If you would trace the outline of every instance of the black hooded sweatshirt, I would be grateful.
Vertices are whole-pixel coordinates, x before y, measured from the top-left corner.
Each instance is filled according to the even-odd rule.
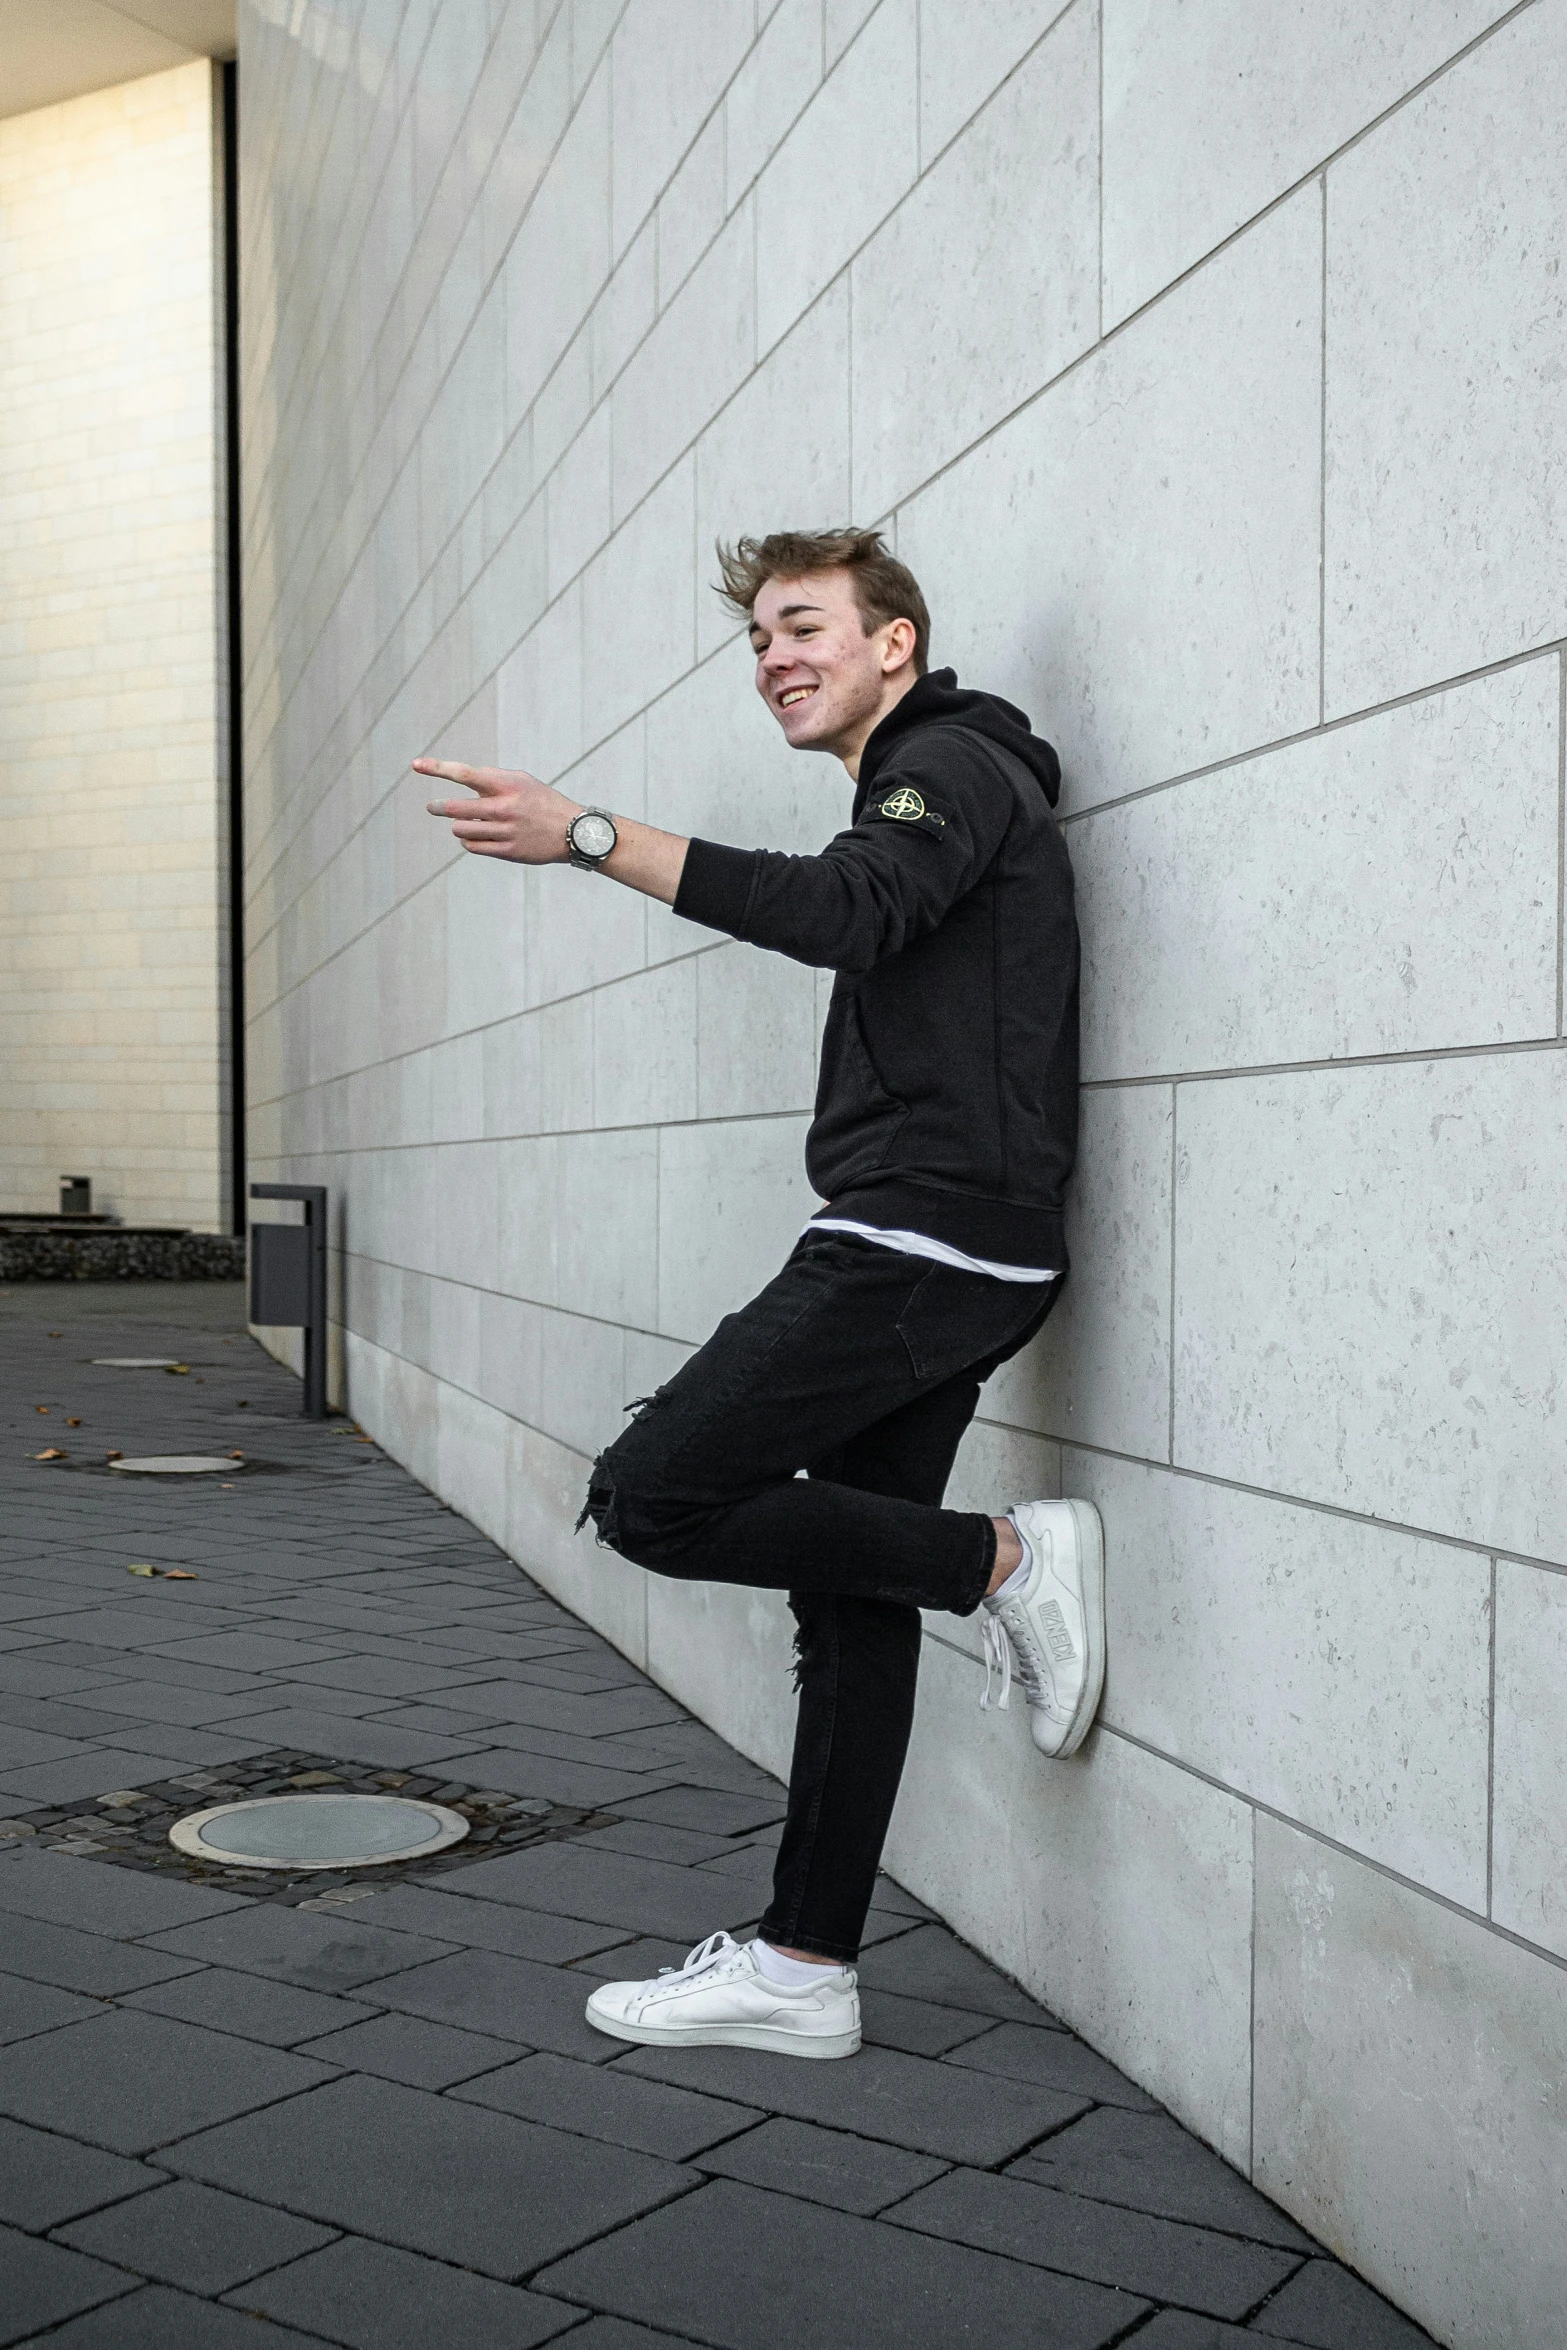
[[[1059,760],[1022,712],[997,697],[958,688],[953,670],[927,673],[876,726],[863,751],[851,825],[814,857],[691,841],[674,910],[681,916],[837,974],[824,1034],[815,1116],[807,1141],[806,1170],[829,1215],[929,1236],[973,1256],[1030,1268],[1063,1268],[1062,1209],[1076,1144],[1079,951],[1069,859],[1051,810],[1059,794]]]

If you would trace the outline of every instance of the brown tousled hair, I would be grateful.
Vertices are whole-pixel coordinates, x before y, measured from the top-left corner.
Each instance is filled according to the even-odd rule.
[[[866,635],[900,618],[907,618],[915,628],[914,665],[917,676],[926,674],[931,620],[923,595],[910,570],[888,549],[879,531],[844,528],[838,530],[773,532],[762,537],[743,536],[731,547],[718,540],[715,549],[722,579],[714,589],[736,614],[749,620],[759,591],[768,580],[805,576],[841,568],[850,572],[855,597]]]

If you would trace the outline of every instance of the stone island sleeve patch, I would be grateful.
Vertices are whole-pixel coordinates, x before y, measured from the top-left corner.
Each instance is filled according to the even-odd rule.
[[[866,807],[861,822],[884,821],[941,836],[947,829],[947,818],[927,801],[920,791],[909,785],[901,785],[888,791],[884,797]]]

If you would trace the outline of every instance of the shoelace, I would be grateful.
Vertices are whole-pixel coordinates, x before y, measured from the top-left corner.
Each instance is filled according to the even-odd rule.
[[[999,1610],[987,1610],[982,1631],[986,1665],[986,1682],[980,1709],[989,1711],[992,1676],[999,1673],[1002,1688],[996,1710],[1006,1710],[1014,1668],[1028,1703],[1036,1705],[1047,1703],[1047,1674],[1022,1607],[1015,1605]]]
[[[738,1954],[739,1947],[725,1930],[719,1930],[691,1950],[680,1968],[661,1968],[656,1981],[661,1987],[675,1980],[696,1976],[733,1954]]]
[[[982,1627],[982,1636],[986,1670],[985,1687],[980,1702],[982,1710],[990,1710],[992,1677],[999,1676],[1001,1686],[996,1710],[1008,1710],[1012,1671],[1012,1647],[998,1616],[987,1612]]]

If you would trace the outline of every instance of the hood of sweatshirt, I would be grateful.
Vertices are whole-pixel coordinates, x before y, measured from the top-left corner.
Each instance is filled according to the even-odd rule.
[[[1052,808],[1059,797],[1061,765],[1050,742],[1034,734],[1026,714],[998,696],[958,687],[955,671],[947,667],[924,675],[879,723],[865,745],[860,764],[858,807],[873,784],[877,771],[897,741],[917,726],[942,723],[957,724],[988,737],[1023,760],[1033,772]]]

